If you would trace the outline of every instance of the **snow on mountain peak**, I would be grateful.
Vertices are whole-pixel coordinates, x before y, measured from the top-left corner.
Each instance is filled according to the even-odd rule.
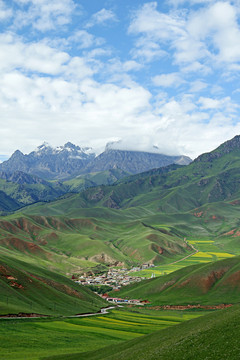
[[[62,153],[69,153],[69,156],[72,158],[84,159],[87,156],[95,155],[92,148],[87,147],[81,148],[81,147],[70,142],[68,142],[64,145],[55,147],[52,147],[49,143],[45,142],[42,145],[38,146],[36,150],[32,152],[33,155],[38,157],[42,155],[43,154],[56,155]]]

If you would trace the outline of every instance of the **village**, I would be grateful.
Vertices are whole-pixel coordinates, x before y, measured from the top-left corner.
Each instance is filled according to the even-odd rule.
[[[87,286],[91,285],[96,286],[107,286],[111,287],[114,291],[119,291],[122,286],[125,286],[135,282],[140,282],[146,279],[144,277],[136,276],[131,275],[131,273],[155,267],[153,264],[143,264],[143,265],[129,269],[125,268],[117,268],[113,267],[109,268],[108,272],[101,274],[94,275],[94,274],[86,276],[87,274],[81,276],[76,280],[75,278],[74,280],[76,283]],[[142,301],[131,299],[122,299],[115,297],[111,297],[107,294],[103,294],[100,296],[104,298],[110,302],[120,304],[128,304],[143,305],[147,301]]]
[[[143,264],[143,265],[129,269],[125,268],[117,268],[113,267],[109,268],[108,272],[101,274],[96,274],[98,275],[93,274],[87,276],[87,274],[81,276],[77,279],[78,280],[74,279],[75,282],[84,285],[97,285],[95,286],[107,285],[113,288],[113,290],[117,290],[124,286],[128,285],[134,282],[139,282],[145,279],[144,277],[136,276],[132,276],[131,273],[154,267],[154,264]]]

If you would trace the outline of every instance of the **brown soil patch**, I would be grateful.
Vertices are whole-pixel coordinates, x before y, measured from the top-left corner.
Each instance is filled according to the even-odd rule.
[[[203,213],[203,211],[199,212],[195,212],[194,215],[194,216],[199,218],[202,217]]]
[[[19,233],[19,229],[16,226],[11,223],[7,221],[0,221],[0,228],[9,232],[16,234],[18,231]]]
[[[156,244],[151,244],[151,251],[152,249],[155,253],[156,252],[161,255],[162,253],[163,255],[164,249],[163,248]]]
[[[16,283],[18,282],[11,281],[11,283],[9,285],[15,288],[22,289],[24,289],[23,285]]]
[[[159,237],[155,234],[150,234],[145,238],[151,241],[158,241],[159,239]]]
[[[208,276],[199,278],[200,279],[195,279],[196,283],[200,285],[198,286],[202,289],[203,293],[207,293],[218,280],[220,280],[227,271],[229,269],[221,269],[223,270],[216,271],[212,271]]]
[[[234,273],[227,277],[227,279],[222,283],[227,286],[231,285],[229,286],[233,287],[237,287],[240,288],[240,271],[238,271]]]
[[[20,229],[24,231],[29,234],[35,235],[35,236],[42,230],[41,227],[38,226],[34,224],[26,218],[20,218],[13,221],[13,223]]]
[[[36,244],[31,242],[25,241],[19,238],[13,237],[7,237],[5,238],[0,240],[0,244],[5,246],[8,248],[12,249],[16,249],[21,252],[26,253],[30,253],[39,255],[43,255],[47,256],[49,254],[48,253]]]
[[[13,314],[1,315],[0,318],[4,318],[19,317],[47,317],[47,315],[44,315],[32,313],[20,313],[16,314]]]
[[[232,205],[240,205],[240,200],[236,200],[229,203]]]
[[[0,274],[6,277],[7,275],[8,277],[9,272],[6,267],[5,267],[2,265],[0,265]]]
[[[225,236],[234,235],[234,234],[236,230],[237,229],[234,229],[228,232],[223,234],[223,236]]]
[[[189,279],[187,280],[186,280],[183,282],[177,285],[178,288],[180,288],[184,287],[190,283],[190,279]]]
[[[11,280],[17,280],[17,279],[10,275],[5,275],[6,279]]]
[[[148,307],[148,309],[157,310],[184,310],[195,309],[214,310],[228,308],[234,305],[232,304],[228,304],[210,305],[203,305],[197,304],[199,305],[165,305]]]
[[[36,216],[34,216],[30,217],[40,225],[49,228],[59,230],[64,229],[64,230],[68,229],[68,228],[65,223],[64,223],[59,219],[54,217]],[[40,230],[44,230],[41,228],[40,226]]]
[[[79,228],[84,227],[92,227],[92,228],[94,227],[94,223],[89,219],[69,219],[68,221],[69,225]]]
[[[45,279],[31,274],[30,276],[40,281],[49,286],[53,287],[57,290],[66,294],[71,295],[69,296],[74,296],[80,299],[84,299],[84,295],[67,285],[58,283],[54,281],[49,279]]]

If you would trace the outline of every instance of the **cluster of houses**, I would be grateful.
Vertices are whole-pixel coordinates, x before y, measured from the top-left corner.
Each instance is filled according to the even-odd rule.
[[[142,306],[146,304],[151,303],[147,300],[143,300],[131,299],[125,299],[113,297],[111,297],[107,294],[104,294],[100,296],[105,299],[107,301],[111,303],[118,304],[136,305],[140,305]]]
[[[89,275],[81,276],[76,280],[74,281],[76,282],[83,285],[96,285],[98,286],[103,285],[107,285],[111,287],[116,290],[120,289],[121,287],[129,284],[135,282],[139,282],[145,279],[143,277],[133,276],[132,277],[131,272],[134,272],[151,267],[155,266],[153,265],[148,264],[144,264],[140,267],[136,267],[129,269],[131,270],[124,268],[115,268],[113,267],[108,270],[108,272],[100,275],[93,275],[95,274]]]

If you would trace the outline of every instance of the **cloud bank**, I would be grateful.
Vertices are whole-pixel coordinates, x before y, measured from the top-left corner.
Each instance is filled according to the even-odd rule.
[[[131,8],[116,1],[114,8],[100,7],[98,3],[92,8],[86,4],[71,0],[14,0],[10,2],[2,0],[0,4],[0,109],[1,113],[0,126],[1,141],[0,154],[8,156],[17,148],[24,152],[29,152],[45,140],[55,146],[71,141],[81,146],[90,146],[100,151],[108,142],[119,140],[122,148],[149,151],[156,145],[165,154],[183,154],[195,157],[203,152],[212,150],[222,142],[240,133],[239,109],[240,29],[240,6],[238,1],[190,1],[176,0],[166,1],[163,6],[158,2],[133,1]]]

